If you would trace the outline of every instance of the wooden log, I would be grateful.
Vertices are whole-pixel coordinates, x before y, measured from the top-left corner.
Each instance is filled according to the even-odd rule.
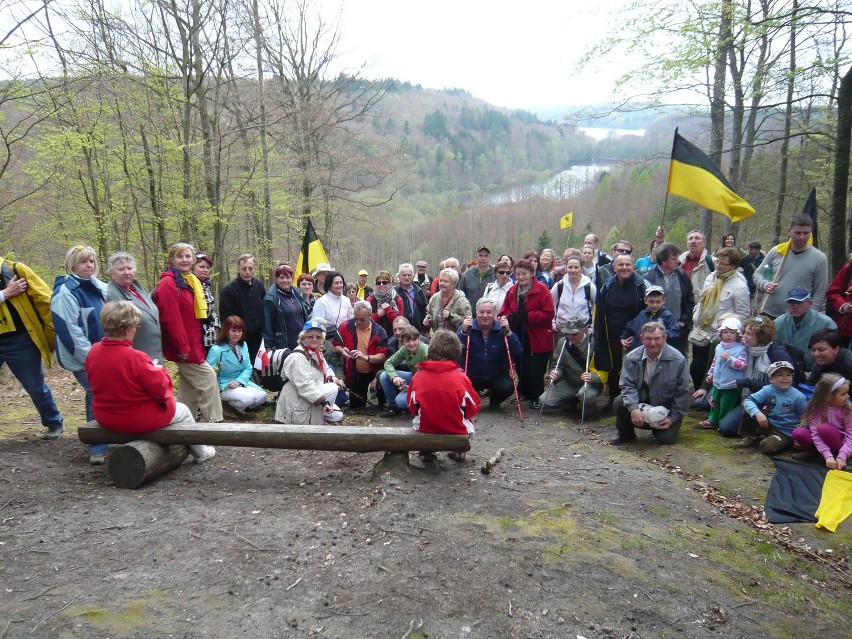
[[[425,451],[431,452],[448,451],[466,452],[470,450],[470,438],[466,435],[434,434],[415,432],[410,426],[398,427],[372,426],[333,426],[227,423],[198,423],[176,427],[167,427],[144,435],[124,434],[106,430],[93,421],[78,428],[78,435],[81,442],[88,444],[106,443],[119,444],[141,439],[165,445],[180,445],[203,444],[218,446],[230,446],[354,452],[359,453]]]
[[[161,476],[179,466],[187,459],[189,452],[188,447],[179,445],[165,446],[149,441],[136,440],[114,448],[109,455],[108,474],[119,488],[136,488],[149,481]]]

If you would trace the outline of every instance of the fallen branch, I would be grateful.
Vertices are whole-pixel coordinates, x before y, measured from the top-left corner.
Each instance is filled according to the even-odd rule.
[[[288,591],[297,586],[302,580],[302,578],[300,577],[292,584],[285,589],[285,591]]]
[[[503,457],[505,453],[505,449],[501,448],[494,456],[485,461],[481,469],[481,474],[490,474],[491,470],[496,466]]]
[[[23,602],[33,600],[38,598],[45,594],[51,590],[58,587],[61,584],[55,584],[32,596],[20,600],[18,601]]]

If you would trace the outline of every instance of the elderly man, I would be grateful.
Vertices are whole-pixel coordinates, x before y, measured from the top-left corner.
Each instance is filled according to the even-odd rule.
[[[371,318],[372,309],[369,303],[363,300],[357,300],[354,306],[354,318],[346,322],[338,328],[339,339],[333,339],[332,345],[343,361],[346,385],[350,392],[350,408],[360,408],[366,406],[370,383],[383,369],[384,363],[388,356],[388,339],[385,330]]]
[[[431,295],[431,288],[432,278],[427,274],[428,262],[421,260],[415,264],[416,272],[413,282],[414,285],[424,292],[424,294],[427,300]]]
[[[474,308],[478,300],[484,296],[486,288],[489,284],[496,281],[495,269],[490,264],[491,252],[487,247],[482,246],[477,249],[476,262],[476,268],[468,268],[461,277],[458,288],[466,297],[472,309]]]
[[[456,271],[461,278],[462,273],[459,260],[454,257],[448,257],[439,263],[439,272],[446,268],[450,268]],[[430,296],[435,294],[438,289],[438,285],[439,277],[436,276],[432,281],[430,288]]]
[[[595,251],[596,260],[596,264],[599,268],[608,264],[613,260],[609,256],[600,252],[601,240],[599,235],[591,233],[584,238],[584,245],[588,245],[593,247]]]
[[[757,290],[765,293],[767,297],[762,313],[772,318],[776,318],[785,312],[784,295],[793,288],[802,288],[811,291],[814,306],[818,312],[824,311],[828,279],[828,264],[826,255],[808,243],[812,230],[812,220],[807,214],[801,214],[793,217],[787,230],[791,243],[786,256],[778,253],[777,246],[770,249],[765,258],[755,272],[753,278]]]
[[[508,358],[510,353],[514,362],[521,362],[523,348],[519,339],[510,329],[508,319],[504,317],[499,318],[499,324],[495,323],[496,313],[494,302],[487,298],[482,298],[476,304],[476,318],[466,317],[458,333],[463,349],[459,362],[476,390],[490,389],[488,410],[499,410],[501,403],[513,394],[514,384],[511,377]],[[508,343],[509,353],[505,350]]]
[[[694,291],[690,279],[680,267],[679,250],[673,243],[664,243],[656,250],[656,264],[653,269],[644,274],[644,278],[649,284],[662,287],[666,294],[665,308],[670,311],[677,320],[680,328],[680,337],[676,340],[669,340],[669,344],[686,356],[687,343],[686,338],[692,327],[692,317],[695,304]]]
[[[690,380],[687,362],[683,355],[667,344],[665,327],[657,322],[650,322],[643,326],[641,334],[642,346],[629,353],[624,359],[620,380],[621,393],[615,400],[616,425],[618,436],[610,443],[620,445],[636,439],[635,428],[651,430],[653,438],[659,444],[671,444],[677,439],[683,417],[689,411],[690,395],[689,384]],[[667,417],[648,422],[647,420],[657,407],[668,409]]]
[[[599,290],[615,273],[614,268],[614,263],[615,259],[622,255],[626,255],[631,256],[633,252],[633,245],[628,241],[624,240],[620,240],[611,246],[611,261],[599,267],[597,282],[594,283]]]
[[[264,321],[264,315],[263,302],[266,292],[263,282],[255,276],[256,272],[256,260],[252,254],[241,254],[237,261],[237,268],[238,276],[228,283],[220,290],[219,307],[220,317],[223,323],[228,317],[233,315],[241,317],[245,323],[245,340],[252,358],[256,355],[259,349]]]
[[[697,230],[693,230],[688,233],[687,240],[687,251],[680,255],[680,265],[684,272],[691,280],[694,298],[698,299],[708,276],[715,271],[713,259],[706,250],[706,240],[703,234]]]
[[[54,347],[54,327],[50,309],[51,291],[42,279],[23,263],[3,260],[0,264],[0,365],[6,364],[29,396],[39,414],[42,425],[48,429],[43,435],[44,440],[57,440],[64,430],[64,421],[44,377],[44,368],[51,365],[51,352]]]
[[[815,362],[808,345],[811,337],[816,331],[824,328],[837,329],[836,323],[829,317],[813,309],[813,302],[810,291],[802,288],[793,288],[788,294],[786,301],[787,312],[775,319],[776,329],[776,341],[793,345],[803,350],[806,367],[811,371]]]
[[[404,263],[399,266],[398,272],[399,284],[394,288],[403,301],[403,316],[410,321],[411,325],[423,333],[423,320],[426,314],[427,299],[422,290],[413,284],[414,278],[414,267],[409,263]]]
[[[566,338],[555,367],[549,375],[551,382],[549,389],[542,393],[540,401],[545,408],[562,408],[568,410],[575,410],[581,402],[587,403],[587,408],[594,412],[596,405],[595,399],[602,393],[604,380],[591,364],[587,370],[586,366],[589,356],[590,340],[587,334],[586,320],[580,317],[570,317],[566,322],[561,332]]]

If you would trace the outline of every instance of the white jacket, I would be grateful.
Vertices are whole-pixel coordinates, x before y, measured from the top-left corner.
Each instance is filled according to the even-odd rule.
[[[306,425],[322,425],[324,420],[323,405],[317,405],[313,403],[325,395],[322,388],[326,378],[334,373],[326,362],[324,371],[319,370],[316,363],[308,360],[302,346],[298,346],[286,359],[282,367],[282,377],[289,380],[282,388],[276,405],[275,420],[280,423]]]
[[[572,292],[567,276],[554,285],[550,291],[556,311],[554,323],[558,329],[562,329],[568,319],[574,317],[580,317],[589,322],[591,321],[591,311],[594,305],[597,291],[595,286],[587,275],[582,274],[577,289]],[[587,301],[587,287],[589,288],[590,297]]]
[[[750,292],[745,278],[742,272],[738,272],[724,283],[716,308],[712,327],[714,331],[720,316],[727,313],[735,313],[741,321],[747,319],[750,315]],[[706,290],[710,287],[715,285],[715,271],[706,278],[693,312],[693,322],[697,327],[702,310],[702,304],[700,300]]]

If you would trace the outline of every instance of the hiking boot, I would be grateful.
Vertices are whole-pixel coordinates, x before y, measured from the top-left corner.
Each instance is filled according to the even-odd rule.
[[[64,430],[64,425],[60,425],[55,427],[49,428],[48,431],[43,434],[43,440],[51,441],[56,440],[60,437]]]
[[[636,438],[623,438],[619,436],[609,441],[609,444],[613,446],[619,446],[634,442]]]
[[[758,441],[756,437],[752,436],[746,436],[741,440],[733,444],[733,447],[740,448],[754,447],[758,445]]]
[[[105,465],[106,454],[90,454],[89,461],[91,465]]]
[[[378,416],[382,418],[390,418],[395,417],[403,413],[402,412],[401,409],[394,407],[389,407],[388,409],[378,414]]]
[[[539,410],[542,408],[542,404],[538,401],[529,401],[529,408],[532,410]]]

